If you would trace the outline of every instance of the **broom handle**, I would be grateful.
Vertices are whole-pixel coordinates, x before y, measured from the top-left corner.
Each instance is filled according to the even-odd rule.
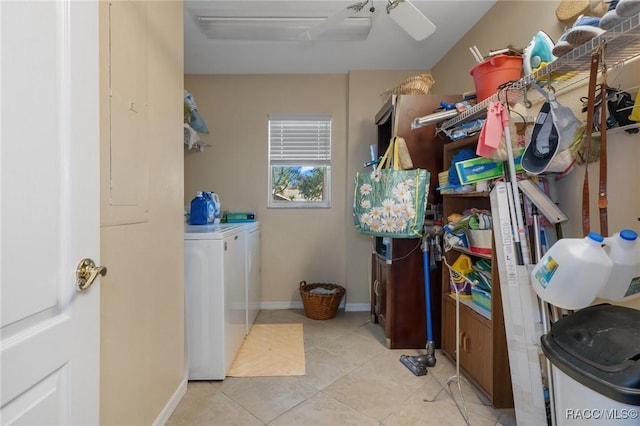
[[[514,202],[517,225],[517,235],[514,239],[517,244],[518,240],[520,245],[519,249],[520,251],[522,264],[527,265],[530,263],[530,259],[529,248],[527,242],[527,237],[525,231],[524,222],[520,202],[518,183],[515,170],[515,164],[512,145],[509,123],[509,119],[507,114],[503,109],[503,115],[502,113],[504,133],[508,156],[508,165]]]

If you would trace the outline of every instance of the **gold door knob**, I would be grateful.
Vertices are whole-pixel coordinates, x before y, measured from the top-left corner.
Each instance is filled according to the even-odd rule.
[[[97,266],[93,260],[89,258],[86,258],[81,260],[78,264],[76,271],[77,287],[78,291],[83,291],[88,289],[94,282],[98,275],[105,276],[107,272],[107,268],[103,266]]]

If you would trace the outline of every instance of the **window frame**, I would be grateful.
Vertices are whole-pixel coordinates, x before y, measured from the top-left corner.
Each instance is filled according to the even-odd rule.
[[[267,192],[268,196],[267,203],[267,208],[331,208],[331,166],[332,118],[330,114],[268,114],[268,167]],[[324,174],[323,191],[324,199],[319,201],[309,200],[297,201],[275,200],[273,192],[273,173],[274,167],[324,167]],[[315,159],[313,154],[303,159],[298,155],[284,152],[280,158],[272,158],[274,149],[272,138],[272,122],[285,122],[287,121],[312,121],[325,122],[324,126],[328,127],[325,140],[319,136],[317,141],[310,143],[315,144],[315,148],[311,148],[308,152],[316,151]],[[279,147],[281,151],[288,143],[280,141]],[[285,158],[291,155],[298,158],[292,159]],[[282,131],[282,124],[278,126]]]

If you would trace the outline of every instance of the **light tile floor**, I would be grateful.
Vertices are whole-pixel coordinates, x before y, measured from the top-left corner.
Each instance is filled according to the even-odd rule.
[[[201,381],[189,382],[186,394],[168,421],[167,425],[193,425],[248,426],[259,425],[326,426],[369,425],[375,426],[466,425],[449,393],[442,392],[434,402],[424,402],[435,397],[449,377],[455,374],[455,366],[437,351],[436,355],[437,363],[425,376],[416,377],[398,360],[401,354],[416,355],[425,351],[387,349],[382,327],[372,323],[368,312],[338,312],[335,318],[323,321],[313,320],[306,317],[303,310],[269,310],[260,312],[256,323],[303,323],[306,369],[305,376],[246,378],[228,378],[223,381]],[[462,389],[471,425],[515,425],[514,409],[496,410],[487,405],[466,382],[462,382]]]

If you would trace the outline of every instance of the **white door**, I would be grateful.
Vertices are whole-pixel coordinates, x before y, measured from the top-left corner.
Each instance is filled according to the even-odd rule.
[[[0,210],[1,325],[0,357],[1,389],[0,424],[19,424],[40,425],[73,424],[95,425],[99,423],[99,287],[97,283],[84,292],[76,291],[76,267],[81,258],[91,258],[99,264],[99,207],[98,10],[96,2],[68,0],[42,1],[4,1],[0,2],[1,77]]]

